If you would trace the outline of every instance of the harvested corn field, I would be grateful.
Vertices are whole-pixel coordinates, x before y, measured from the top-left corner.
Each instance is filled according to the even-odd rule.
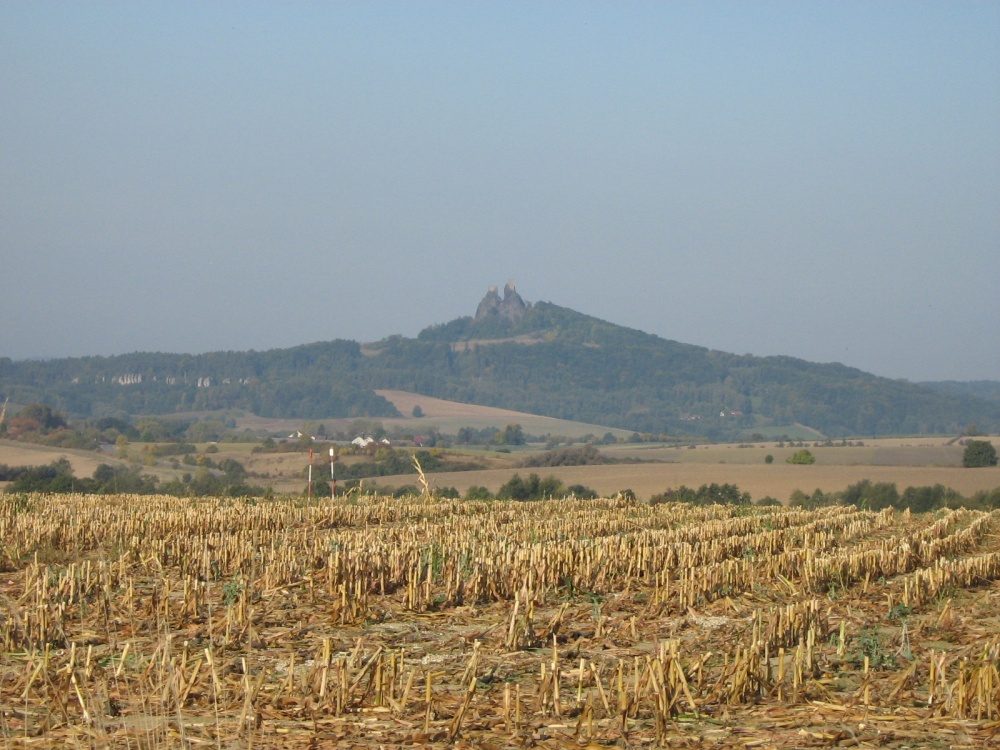
[[[836,507],[813,511],[773,507],[652,505],[628,500],[466,503],[428,498],[248,501],[137,496],[10,495],[0,498],[0,638],[0,734],[6,747],[504,747],[988,747],[1000,739],[1000,512],[947,511],[926,515]]]

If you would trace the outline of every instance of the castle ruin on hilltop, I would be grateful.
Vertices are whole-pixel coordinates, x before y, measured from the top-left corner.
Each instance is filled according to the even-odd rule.
[[[504,288],[502,299],[496,286],[491,286],[478,306],[474,320],[479,322],[490,317],[495,316],[513,323],[519,321],[530,307],[516,291],[513,281],[508,281]]]

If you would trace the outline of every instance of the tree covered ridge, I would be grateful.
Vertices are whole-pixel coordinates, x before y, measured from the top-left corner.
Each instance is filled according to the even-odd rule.
[[[401,389],[437,397],[646,432],[701,435],[720,440],[774,425],[806,424],[832,436],[958,432],[971,422],[986,430],[1000,429],[1000,404],[960,392],[940,392],[908,382],[881,378],[841,364],[817,364],[789,357],[736,355],[673,341],[605,321],[547,302],[536,302],[513,320],[495,315],[466,317],[426,329],[413,339],[395,335],[370,345],[339,339],[268,351],[222,352],[194,355],[151,353],[20,362],[0,358],[0,395],[15,403],[45,402],[79,417],[241,408],[262,416],[310,419],[369,416],[400,416],[392,404],[374,392],[378,388]]]
[[[1000,380],[951,381],[932,381],[920,383],[924,386],[938,392],[954,395],[970,396],[984,400],[1000,402]]]
[[[335,340],[275,350],[236,352],[231,351],[196,354],[136,353],[107,357],[88,357],[16,362],[0,357],[0,392],[15,402],[46,402],[77,416],[88,417],[125,413],[133,415],[240,408],[265,417],[325,417],[399,416],[394,406],[354,376],[364,359],[359,342]]]

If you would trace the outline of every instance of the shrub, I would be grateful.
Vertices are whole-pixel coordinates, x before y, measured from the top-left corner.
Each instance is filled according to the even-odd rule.
[[[501,486],[497,494],[497,498],[522,501],[531,500],[538,500],[551,497],[561,497],[565,495],[565,491],[561,481],[551,476],[544,479],[533,473],[523,480],[516,472],[507,483]]]
[[[8,489],[11,493],[22,492],[71,492],[74,487],[74,477],[71,465],[67,458],[63,457],[48,465],[28,467],[23,468],[19,475],[12,483]]]
[[[489,500],[493,498],[492,494],[486,486],[473,485],[468,488],[465,496],[467,500]]]
[[[927,512],[944,507],[953,502],[962,502],[962,497],[957,492],[940,484],[932,486],[909,487],[904,491],[900,500],[900,507],[909,509],[914,512]]]
[[[546,467],[569,466],[600,464],[612,462],[591,444],[585,446],[556,449],[537,455],[528,457],[521,462],[521,467]]]
[[[421,496],[421,490],[416,485],[410,484],[409,484],[398,487],[391,491],[394,498],[399,498],[415,496]]]
[[[664,492],[653,496],[650,500],[650,504],[656,504],[674,502],[688,503],[698,505],[716,504],[751,505],[751,497],[749,493],[740,491],[737,485],[712,483],[708,485],[703,485],[696,490],[683,485],[675,489],[671,488]]]
[[[975,508],[986,510],[1000,508],[1000,488],[996,488],[988,491],[981,491],[974,494],[968,504]]]
[[[969,468],[996,466],[998,462],[997,451],[990,441],[979,440],[968,440],[963,455],[963,466]]]
[[[807,449],[802,449],[797,451],[785,461],[790,464],[806,465],[815,463],[815,456]]]
[[[893,483],[884,482],[880,483],[873,483],[869,480],[865,479],[847,487],[843,492],[841,497],[843,504],[850,504],[860,508],[871,510],[881,510],[888,507],[899,507],[900,498],[897,486]]]
[[[817,488],[810,496],[800,490],[794,490],[789,499],[789,505],[792,507],[798,507],[811,510],[814,509],[838,504],[840,497],[835,493],[824,493],[821,489]]]

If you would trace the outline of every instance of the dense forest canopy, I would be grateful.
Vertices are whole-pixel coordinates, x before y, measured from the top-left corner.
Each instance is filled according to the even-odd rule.
[[[510,306],[498,299],[477,315],[426,328],[414,339],[395,336],[367,345],[341,339],[267,351],[221,352],[193,355],[154,353],[32,361],[0,360],[0,396],[16,404],[43,402],[80,417],[153,414],[239,408],[270,418],[399,417],[393,405],[373,391],[383,388],[401,389],[452,400],[494,406],[646,432],[693,434],[722,438],[799,423],[832,436],[961,432],[969,423],[988,430],[1000,429],[1000,402],[983,397],[993,393],[986,384],[971,390],[950,384],[931,387],[882,378],[839,364],[817,364],[789,357],[736,355],[667,340],[544,302]]]
[[[969,396],[980,399],[1000,402],[1000,381],[991,381],[979,380],[977,381],[935,381],[920,384],[936,391],[952,395]]]

